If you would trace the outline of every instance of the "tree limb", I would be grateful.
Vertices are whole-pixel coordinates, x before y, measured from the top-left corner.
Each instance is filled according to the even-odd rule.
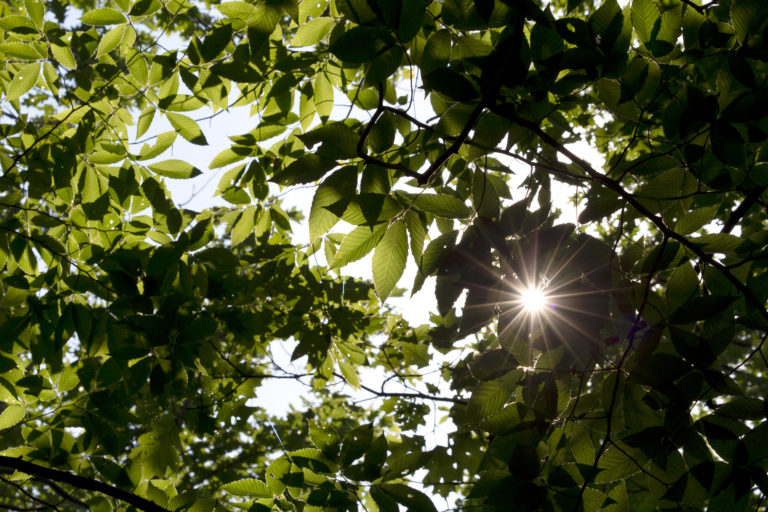
[[[766,189],[766,185],[752,190],[742,202],[731,214],[727,220],[720,233],[730,233],[736,225],[746,214],[749,209],[755,204],[756,204],[762,194]]]
[[[484,109],[484,104],[481,102],[475,107],[461,132],[451,146],[447,149],[423,172],[419,174],[418,181],[422,186],[430,180],[431,176],[443,166],[450,156],[456,153],[468,138],[470,132],[474,127],[476,122]]]
[[[693,0],[681,0],[683,3],[689,6],[698,12],[698,13],[703,14],[705,11],[705,7],[698,5],[693,2]],[[711,5],[713,3],[709,2],[711,3],[707,5]]]
[[[460,405],[466,405],[467,401],[453,397],[443,397],[430,395],[419,392],[410,393],[406,392],[388,392],[378,391],[362,384],[360,384],[360,388],[379,397],[389,397],[412,398],[422,399],[426,400],[448,402]],[[334,376],[343,380],[346,382],[346,379],[341,375],[335,372],[334,371]]]
[[[108,484],[89,478],[84,477],[68,472],[45,467],[17,458],[5,456],[0,456],[0,466],[8,467],[33,476],[71,485],[81,489],[101,493],[129,504],[145,512],[170,512],[170,510],[160,506],[151,501],[132,493],[123,490]]]

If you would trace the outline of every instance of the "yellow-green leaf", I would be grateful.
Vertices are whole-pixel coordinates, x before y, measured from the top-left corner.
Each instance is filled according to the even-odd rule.
[[[247,478],[228,483],[222,486],[221,489],[231,494],[242,496],[251,496],[265,498],[272,497],[272,493],[266,483],[256,479],[251,478]]]
[[[0,414],[0,430],[9,428],[20,422],[26,416],[26,410],[23,405],[11,404],[6,407]]]
[[[222,151],[216,155],[209,165],[209,169],[219,168],[241,160],[250,155],[250,148],[241,146],[237,146],[234,148],[229,148]]]
[[[256,14],[257,8],[249,3],[242,1],[234,1],[230,2],[225,2],[218,5],[217,8],[221,13],[230,18],[236,19],[244,21]]]
[[[42,0],[25,0],[25,6],[29,17],[38,29],[42,28],[44,19],[45,7]]]
[[[14,41],[12,42],[4,43],[0,44],[0,52],[14,58],[26,60],[37,60],[41,58],[41,56],[32,44],[19,41]]]
[[[231,231],[231,245],[234,247],[238,245],[248,238],[248,237],[253,231],[258,211],[255,207],[249,207],[244,210],[234,225]]]
[[[334,24],[334,20],[329,17],[318,17],[299,27],[291,41],[291,45],[297,47],[311,46],[316,44],[324,38],[330,31]]]
[[[97,48],[97,57],[108,53],[116,48],[120,43],[126,30],[126,25],[122,24],[109,30],[101,39]]]
[[[330,268],[338,268],[363,257],[371,251],[376,245],[384,234],[386,227],[382,226],[373,229],[367,226],[359,226],[346,235],[342,241],[333,259],[330,264]]]
[[[413,199],[413,202],[416,207],[426,212],[439,217],[450,218],[466,218],[471,214],[470,209],[459,199],[452,196],[441,194],[425,194],[417,194]]]
[[[198,124],[192,119],[184,115],[170,112],[166,114],[166,116],[173,127],[177,130],[180,135],[190,142],[197,145],[207,145],[207,141]]]
[[[344,211],[348,202],[354,194],[357,186],[357,168],[352,166],[348,166],[334,172],[319,185],[314,196],[309,216],[309,229],[311,241],[323,235],[337,223]]]
[[[166,151],[173,143],[177,137],[177,133],[173,131],[165,132],[158,135],[154,146],[150,146],[146,144],[142,146],[137,159],[141,160],[145,160],[156,157]]]
[[[159,175],[174,179],[185,179],[194,177],[200,175],[201,171],[185,161],[177,159],[168,159],[148,166],[149,169]]]
[[[81,18],[82,23],[90,25],[108,25],[122,23],[126,23],[126,18],[119,10],[111,8],[99,8],[86,12]]]
[[[138,119],[136,136],[137,138],[141,137],[145,133],[146,133],[152,122],[156,110],[154,106],[150,105],[143,109]]]
[[[333,108],[334,102],[334,95],[333,88],[325,72],[319,72],[316,76],[313,85],[314,94],[313,98],[313,102],[316,108],[318,115],[322,118],[328,118]]]
[[[9,84],[6,99],[9,101],[14,101],[27,92],[33,87],[40,73],[40,63],[33,63],[23,67],[18,71]]]
[[[51,44],[51,51],[56,61],[62,66],[68,69],[74,69],[77,67],[77,63],[73,54],[71,50],[68,46],[60,46],[55,44]]]
[[[403,220],[397,220],[391,224],[375,249],[372,266],[374,285],[379,296],[383,301],[388,297],[402,275],[406,265],[408,250],[408,241],[405,223]]]

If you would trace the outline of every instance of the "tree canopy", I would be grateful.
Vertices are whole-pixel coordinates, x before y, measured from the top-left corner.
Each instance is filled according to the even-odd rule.
[[[759,510],[768,491],[768,384],[765,340],[768,335],[768,4],[762,0],[551,0],[72,0],[6,0],[0,3],[0,133],[0,508],[8,510],[283,511],[545,511]],[[239,107],[250,108],[251,125],[208,163],[173,153],[179,144],[208,145],[204,120]],[[193,211],[172,198],[172,184],[224,169],[216,193],[222,205]],[[427,280],[434,281],[437,308],[427,325],[410,325],[387,304],[387,296],[419,291]],[[275,416],[259,405],[265,383],[279,378],[302,383],[305,405]],[[315,186],[308,215],[283,205],[283,192]],[[372,281],[340,277],[338,269],[372,253]],[[277,364],[272,353],[292,342],[300,374]],[[400,280],[409,261],[417,268],[415,282]],[[295,230],[309,230],[309,244],[296,243]],[[525,298],[532,289],[544,307],[534,308]],[[447,435],[433,434],[443,420]]]

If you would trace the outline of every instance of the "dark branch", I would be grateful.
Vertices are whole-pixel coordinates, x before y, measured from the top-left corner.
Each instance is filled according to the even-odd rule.
[[[365,162],[382,167],[400,171],[407,176],[416,179],[421,183],[421,175],[402,164],[387,162],[368,155],[365,149],[365,143],[373,127],[381,115],[385,111],[384,100],[384,94],[383,85],[379,83],[379,93],[378,106],[371,119],[365,127],[360,137],[356,148],[357,154]]]
[[[466,405],[467,401],[454,397],[443,397],[430,395],[419,392],[410,393],[406,392],[387,392],[379,391],[364,385],[360,384],[360,388],[379,397],[390,397],[411,398],[454,403],[460,405]],[[334,372],[334,375],[346,382],[346,379],[341,375]]]
[[[693,2],[693,0],[681,0],[683,3],[689,6],[701,14],[705,13],[705,7],[698,5]],[[712,5],[712,2],[709,4],[708,5]]]
[[[93,479],[87,478],[68,472],[45,467],[17,458],[5,456],[0,456],[0,466],[11,468],[33,476],[66,484],[85,490],[97,492],[111,497],[132,505],[138,509],[147,512],[170,512],[169,510],[158,505],[153,502],[135,494],[128,492],[113,486]]]
[[[474,127],[476,122],[484,109],[484,104],[481,102],[475,107],[461,132],[451,146],[442,153],[429,167],[429,168],[419,175],[418,180],[421,185],[425,184],[430,180],[431,176],[443,166],[450,156],[456,153],[468,138],[470,132]]]
[[[727,220],[720,233],[730,233],[738,223],[746,214],[751,207],[756,204],[763,193],[766,189],[766,186],[762,186],[751,191],[744,200],[731,214]]]

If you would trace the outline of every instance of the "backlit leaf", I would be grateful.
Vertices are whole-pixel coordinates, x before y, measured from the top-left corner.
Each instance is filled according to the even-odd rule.
[[[231,494],[239,496],[268,497],[272,497],[272,493],[266,484],[262,481],[251,478],[247,478],[224,484],[221,489]]]
[[[315,45],[325,37],[334,25],[334,20],[329,17],[317,17],[305,24],[300,26],[291,41],[291,46],[302,47]]]
[[[8,86],[6,97],[7,101],[14,101],[30,90],[35,84],[40,73],[40,63],[32,63],[24,66],[16,73]]]
[[[26,415],[26,410],[23,405],[9,404],[0,414],[0,430],[6,429],[11,427],[23,420]]]
[[[194,120],[182,114],[167,112],[166,116],[171,124],[178,132],[183,137],[190,142],[197,145],[207,145],[208,143],[199,126]]]
[[[97,8],[89,11],[82,15],[81,20],[84,24],[93,25],[109,25],[127,22],[125,16],[118,10],[112,8],[108,8]]]
[[[200,170],[188,163],[178,159],[168,159],[148,166],[149,169],[155,173],[169,178],[180,179],[185,179],[194,177],[203,173]]]
[[[404,271],[408,252],[408,241],[405,223],[403,220],[397,220],[390,225],[376,247],[373,258],[373,278],[377,293],[382,300],[386,299],[389,295]]]

